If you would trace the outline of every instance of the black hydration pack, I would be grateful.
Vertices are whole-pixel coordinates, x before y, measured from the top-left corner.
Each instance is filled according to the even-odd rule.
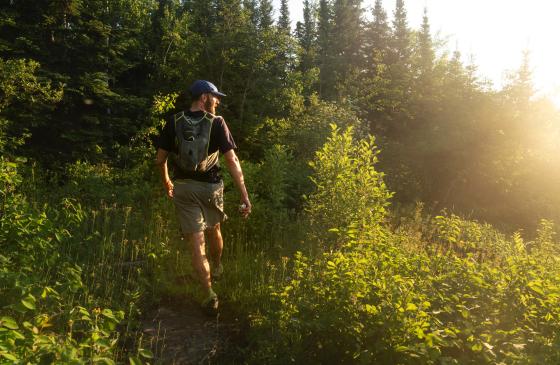
[[[205,172],[208,168],[208,153],[211,129],[213,120],[216,117],[210,113],[205,112],[202,118],[194,118],[187,115],[183,111],[174,115],[174,120],[178,149],[177,160],[177,164],[180,169],[186,172]]]

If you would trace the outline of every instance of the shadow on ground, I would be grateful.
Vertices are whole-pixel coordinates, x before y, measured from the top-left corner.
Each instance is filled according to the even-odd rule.
[[[237,363],[235,358],[228,358],[228,354],[238,353],[238,346],[241,335],[241,325],[239,319],[235,318],[222,311],[215,317],[210,317],[205,314],[197,303],[192,300],[181,299],[172,301],[168,300],[162,303],[147,314],[142,322],[144,337],[144,343],[150,347],[156,358],[154,359],[156,364],[196,364]]]

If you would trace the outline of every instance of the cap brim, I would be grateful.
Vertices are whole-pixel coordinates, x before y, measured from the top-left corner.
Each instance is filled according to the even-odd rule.
[[[226,97],[227,95],[220,92],[212,92],[213,95],[222,97]]]

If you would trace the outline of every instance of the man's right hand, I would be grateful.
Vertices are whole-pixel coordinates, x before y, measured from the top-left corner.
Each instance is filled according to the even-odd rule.
[[[165,191],[166,191],[167,195],[170,199],[173,198],[173,191],[174,185],[169,177],[167,165],[167,159],[169,152],[163,149],[158,148],[155,162],[158,167],[163,183]]]

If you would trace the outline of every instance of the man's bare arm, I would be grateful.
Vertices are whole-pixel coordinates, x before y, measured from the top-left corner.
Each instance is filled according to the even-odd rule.
[[[241,196],[241,203],[245,205],[241,210],[243,217],[247,217],[250,212],[252,207],[249,199],[247,191],[245,186],[243,174],[239,161],[233,149],[232,149],[227,152],[224,155],[227,167],[239,192]]]
[[[156,164],[161,175],[163,184],[169,198],[173,198],[173,184],[169,176],[168,168],[167,163],[167,159],[169,152],[158,147],[156,158]]]

